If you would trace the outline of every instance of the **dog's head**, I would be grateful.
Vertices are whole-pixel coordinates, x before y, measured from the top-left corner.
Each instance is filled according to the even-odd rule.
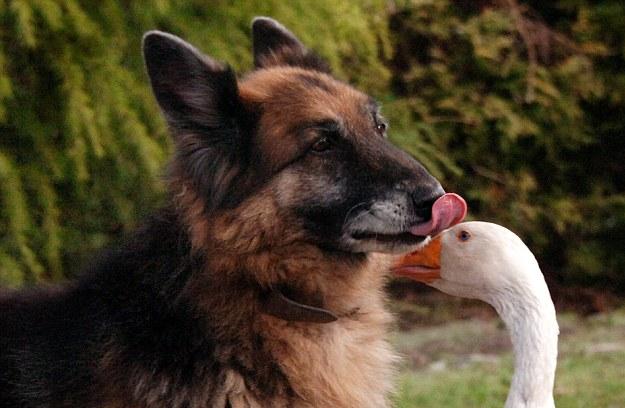
[[[327,64],[301,44],[294,35],[278,23],[268,18],[258,18],[253,21],[254,70],[241,80],[228,68],[206,56],[180,38],[161,32],[149,32],[144,38],[144,55],[153,90],[175,138],[176,154],[173,165],[178,178],[188,185],[202,201],[202,210],[207,218],[246,207],[246,215],[236,222],[244,223],[253,218],[254,211],[266,218],[287,219],[291,229],[301,231],[297,238],[325,249],[352,252],[407,252],[426,238],[409,233],[410,227],[430,220],[432,203],[444,193],[439,183],[416,161],[387,141],[387,124],[373,99],[331,76]],[[266,232],[249,226],[246,233],[261,236]]]

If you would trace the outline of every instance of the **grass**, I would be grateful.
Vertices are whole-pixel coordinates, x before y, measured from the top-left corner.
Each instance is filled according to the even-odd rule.
[[[396,408],[419,407],[503,407],[512,374],[512,359],[507,331],[497,319],[473,319],[445,323],[430,327],[421,327],[396,333],[393,339],[394,344],[404,357],[395,404]],[[569,314],[559,315],[559,321],[561,330],[559,359],[556,377],[555,395],[557,408],[585,407],[602,408],[625,408],[625,309],[607,314],[584,318]]]

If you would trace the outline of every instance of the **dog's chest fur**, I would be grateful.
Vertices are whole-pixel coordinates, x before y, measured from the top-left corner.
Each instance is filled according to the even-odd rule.
[[[284,377],[284,383],[277,386],[278,392],[271,396],[263,395],[253,388],[254,380],[233,371],[228,373],[222,392],[223,398],[216,406],[227,401],[232,408],[241,407],[386,407],[392,387],[394,354],[386,339],[390,317],[384,306],[384,296],[382,292],[384,263],[385,259],[381,257],[370,261],[366,271],[362,271],[356,282],[350,282],[344,286],[337,282],[336,299],[328,299],[328,303],[343,314],[336,322],[324,324],[287,322],[271,316],[261,315],[255,323],[254,331],[261,333],[265,339],[265,350],[268,354],[268,361],[275,361]],[[357,310],[349,311],[352,305],[357,305]]]
[[[290,336],[283,344],[278,344],[275,353],[296,395],[291,404],[276,401],[272,406],[321,407],[385,407],[391,386],[393,354],[383,335],[389,318],[382,308],[370,307],[360,315],[342,319],[328,327],[321,328],[317,333],[308,333],[304,330]],[[290,329],[276,325],[272,329],[278,336],[280,331]]]
[[[294,329],[292,323],[280,322],[271,317],[265,317],[263,323],[268,329],[268,334],[275,336],[272,347],[272,354],[279,363],[289,382],[283,386],[292,390],[292,395],[281,394],[268,398],[258,396],[246,386],[246,380],[240,373],[229,371],[219,393],[221,396],[213,402],[216,407],[340,407],[386,407],[392,386],[394,354],[383,335],[388,319],[387,313],[381,309],[376,310],[372,308],[362,315],[352,318],[344,318],[323,328],[305,329]],[[281,332],[289,332],[288,336],[280,338]]]

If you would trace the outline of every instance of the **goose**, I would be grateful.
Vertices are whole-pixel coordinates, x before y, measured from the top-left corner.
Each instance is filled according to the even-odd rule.
[[[457,224],[425,242],[421,249],[401,257],[392,267],[393,274],[425,283],[445,293],[461,297],[478,299],[492,305],[507,327],[513,347],[514,371],[505,408],[543,408],[554,407],[553,390],[557,359],[559,329],[554,306],[543,275],[533,254],[517,235],[500,225],[484,222],[473,221]]]

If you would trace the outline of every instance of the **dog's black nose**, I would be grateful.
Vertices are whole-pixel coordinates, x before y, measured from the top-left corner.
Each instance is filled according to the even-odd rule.
[[[428,191],[424,191],[424,189],[419,189],[413,192],[412,197],[414,207],[415,215],[421,219],[421,221],[427,221],[431,219],[432,213],[432,207],[435,201],[445,193],[444,189],[439,184],[433,189],[428,189]]]

